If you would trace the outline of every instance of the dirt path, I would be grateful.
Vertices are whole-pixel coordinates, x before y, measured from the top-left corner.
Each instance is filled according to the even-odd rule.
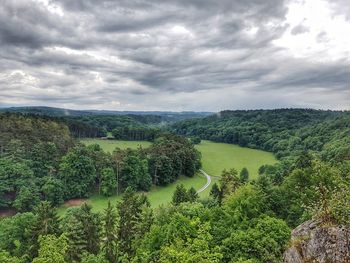
[[[204,170],[200,169],[199,171],[207,178],[207,181],[205,185],[196,192],[199,193],[200,193],[207,189],[210,185],[212,180],[210,175],[207,174]]]

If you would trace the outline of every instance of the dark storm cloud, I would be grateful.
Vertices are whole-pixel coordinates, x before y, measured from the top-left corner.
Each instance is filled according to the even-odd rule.
[[[285,22],[288,0],[252,0],[248,1],[234,0],[157,0],[152,1],[136,0],[103,1],[87,0],[51,0],[45,1],[3,0],[0,9],[0,105],[35,104],[81,108],[105,108],[130,109],[217,110],[224,106],[231,108],[277,107],[299,105],[291,102],[283,96],[289,92],[307,92],[319,87],[329,92],[345,92],[343,98],[349,98],[348,88],[350,67],[346,61],[327,63],[313,63],[289,56],[285,49],[274,46],[273,41],[280,38],[290,26]],[[301,34],[309,31],[300,25],[291,29],[292,34]],[[266,100],[260,98],[259,92],[264,92]],[[321,105],[322,101],[315,102],[309,105]],[[332,107],[336,101],[324,107]],[[280,100],[275,98],[281,93]]]

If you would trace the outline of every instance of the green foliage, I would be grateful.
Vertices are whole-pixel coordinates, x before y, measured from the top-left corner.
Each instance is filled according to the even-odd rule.
[[[21,208],[22,206],[20,199],[24,198],[27,191],[25,187],[34,180],[32,172],[26,164],[22,162],[18,162],[7,158],[0,158],[0,207],[8,207],[13,205],[14,199],[16,199],[16,194],[20,192],[23,187],[22,195],[17,202],[18,207]]]
[[[81,207],[79,212],[75,215],[78,220],[82,223],[84,234],[85,232],[85,238],[87,242],[87,251],[91,253],[96,254],[99,252],[100,246],[100,235],[101,219],[99,214],[96,214],[91,211],[91,206],[90,206],[85,203]]]
[[[232,169],[228,171],[224,170],[223,171],[221,175],[220,182],[221,188],[221,192],[222,196],[227,196],[232,193],[236,191],[237,189],[241,184],[239,177],[238,179],[237,171],[234,169]]]
[[[136,140],[149,141],[153,141],[157,136],[160,132],[160,130],[155,128],[149,128],[144,125],[142,126],[134,126],[136,127],[130,126],[126,126],[121,128],[117,128],[113,130],[112,129],[112,134],[115,139],[122,140]]]
[[[175,191],[173,195],[172,202],[175,205],[179,205],[180,203],[188,201],[187,191],[184,186],[185,185],[181,184],[177,186]]]
[[[154,184],[159,185],[166,185],[176,180],[180,175],[184,175],[190,177],[194,176],[195,172],[202,166],[200,161],[201,155],[187,139],[179,136],[169,135],[164,135],[161,137],[157,138],[152,146],[148,150],[150,157],[150,169]]]
[[[34,173],[36,177],[43,177],[52,174],[54,170],[57,170],[59,161],[59,153],[56,145],[52,142],[40,142],[36,144],[32,147],[30,159],[31,159],[30,166],[31,169]]]
[[[231,220],[235,224],[243,224],[248,223],[252,219],[258,217],[262,214],[268,211],[269,207],[267,206],[266,197],[262,192],[253,185],[248,184],[238,188],[236,192],[226,198],[224,205],[226,212],[230,214]]]
[[[294,156],[305,150],[322,152],[322,158],[327,161],[332,160],[336,162],[347,159],[350,155],[349,136],[349,120],[350,116],[348,112],[319,111],[308,109],[281,109],[277,110],[261,110],[239,111],[223,111],[217,114],[203,118],[191,120],[187,120],[173,124],[172,127],[176,133],[187,136],[199,136],[203,139],[240,145],[245,147],[256,148],[272,152],[279,158]]]
[[[38,242],[40,236],[51,235],[56,235],[60,234],[59,219],[56,212],[55,208],[53,208],[49,202],[45,201],[39,204],[34,210],[35,216],[35,220],[30,227],[28,231],[28,236],[30,237],[31,243],[29,252],[31,259],[37,255],[39,245]]]
[[[107,259],[105,259],[103,254],[94,255],[94,254],[85,253],[82,258],[81,262],[84,263],[109,263],[112,261],[108,261]]]
[[[290,230],[284,221],[266,216],[253,221],[254,222],[247,228],[249,229],[235,231],[231,233],[231,236],[223,241],[223,249],[225,257],[225,261],[234,262],[244,262],[251,260],[254,262],[279,262],[290,237]]]
[[[67,235],[68,242],[68,246],[67,257],[69,261],[74,261],[74,260],[78,261],[81,260],[81,255],[85,252],[87,252],[87,241],[85,238],[84,226],[83,226],[82,222],[78,220],[75,216],[71,216],[66,220],[65,221],[64,230],[66,237]]]
[[[35,215],[30,212],[25,213],[20,213],[10,217],[0,220],[0,251],[2,250],[10,252],[12,256],[13,255],[17,257],[21,257],[25,255],[28,251],[31,245],[31,237],[27,234],[32,225],[35,223],[36,219]]]
[[[100,184],[101,189],[101,193],[105,196],[110,196],[112,195],[116,192],[117,184],[116,176],[113,169],[109,168],[106,168],[102,170],[101,181],[101,186]]]
[[[0,113],[0,153],[5,153],[9,155],[15,154],[9,145],[12,140],[19,140],[25,155],[31,156],[33,150],[36,151],[36,144],[50,142],[54,144],[57,149],[59,157],[60,156],[65,153],[73,143],[67,126],[63,123],[54,118],[42,117],[37,115],[5,113]],[[16,151],[19,147],[13,147]]]
[[[130,188],[127,188],[123,196],[122,201],[118,203],[117,207],[118,209],[119,219],[118,232],[119,246],[121,254],[125,254],[129,258],[134,255],[135,251],[133,244],[137,237],[142,237],[147,229],[140,227],[144,220],[145,220],[143,211],[145,207],[149,207],[150,206],[148,201],[145,197],[139,196]]]
[[[69,260],[80,260],[83,253],[88,252],[86,253],[98,254],[100,250],[101,224],[101,219],[100,215],[92,212],[90,206],[84,203],[80,208],[72,210],[66,217],[64,221],[65,224],[63,230],[68,240],[68,247],[69,247],[67,252]]]
[[[50,201],[55,205],[60,204],[63,200],[62,190],[64,190],[59,180],[57,180],[57,172],[59,164],[61,158],[74,143],[71,137],[67,126],[59,120],[32,115],[12,114],[11,113],[0,114],[0,208],[14,207],[19,211],[30,211],[40,200],[45,199]]]
[[[192,187],[188,190],[187,194],[188,196],[188,201],[191,202],[196,202],[199,198],[199,196],[196,190]]]
[[[41,181],[42,181],[43,185],[42,184],[41,190],[43,197],[44,200],[49,201],[52,205],[56,206],[62,204],[64,200],[64,186],[61,180],[58,179],[51,176],[45,176],[47,177],[43,177]]]
[[[201,142],[201,138],[198,136],[192,136],[191,138],[190,136],[190,141],[194,144],[200,144]]]
[[[35,184],[31,183],[27,183],[30,185],[22,185],[20,189],[16,196],[16,198],[13,203],[13,207],[14,207],[19,211],[31,211],[40,201],[39,190],[38,188]]]
[[[210,248],[210,242],[212,238],[210,234],[210,227],[208,223],[204,223],[204,224],[196,226],[198,229],[195,238],[185,235],[177,238],[168,245],[163,247],[160,252],[160,262],[200,262],[206,263],[217,262],[221,262],[223,255],[219,251],[217,247],[213,249]],[[194,220],[189,223],[192,224],[199,224],[199,221]]]
[[[131,152],[123,159],[123,165],[121,170],[120,181],[124,188],[131,187],[136,190],[143,190],[148,191],[150,188],[152,183],[150,174],[148,172],[148,165],[146,160],[141,159],[137,152],[133,152],[129,151]]]
[[[144,237],[138,248],[136,256],[137,262],[219,262],[222,257],[218,247],[211,244],[212,240],[211,228],[209,222],[203,219],[207,211],[200,203],[184,203],[174,207],[165,207],[158,211],[156,219],[149,232]]]
[[[21,262],[19,258],[14,257],[10,255],[11,254],[5,251],[0,251],[0,262],[5,263],[19,263]]]
[[[167,134],[160,136],[149,149],[122,150],[118,149],[112,154],[105,153],[97,144],[86,147],[79,145],[74,147],[66,126],[61,121],[30,116],[0,114],[0,208],[16,207],[20,211],[33,210],[34,213],[19,213],[11,217],[0,220],[0,262],[25,262],[100,262],[279,262],[290,237],[290,228],[310,218],[315,218],[328,225],[333,224],[349,225],[350,211],[349,113],[306,110],[276,110],[272,111],[247,111],[226,112],[200,120],[193,120],[174,125],[178,133],[273,151],[281,161],[274,165],[260,166],[258,179],[249,180],[248,168],[239,173],[234,169],[223,171],[219,185],[213,184],[210,200],[198,202],[198,195],[193,187],[188,190],[181,184],[176,188],[172,204],[152,210],[146,196],[137,194],[131,190],[149,190],[152,184],[165,185],[175,181],[181,175],[192,177],[201,166],[200,155],[191,141],[183,137]],[[43,202],[34,210],[34,206],[42,199],[51,201],[53,205],[60,204],[64,199],[89,195],[97,186],[104,195],[112,195],[119,184],[126,189],[115,211],[110,202],[102,217],[85,204],[78,208],[69,209],[64,218],[60,221],[49,202]],[[71,121],[76,135],[92,134],[97,131],[86,127],[99,119],[87,117],[84,126]],[[133,127],[122,130],[132,139],[146,136],[146,129]],[[203,147],[205,141],[197,147]]]
[[[173,195],[172,202],[174,205],[178,205],[184,202],[195,202],[198,200],[199,196],[196,190],[192,187],[188,190],[186,190],[183,184],[179,184],[181,185],[177,185]]]
[[[222,198],[222,193],[217,183],[215,182],[212,186],[211,190],[210,191],[210,195],[214,200],[218,202],[218,204],[221,204]]]
[[[106,259],[111,263],[116,263],[117,261],[118,253],[117,232],[117,215],[115,210],[112,206],[110,202],[108,202],[108,206],[105,210],[103,218],[103,229],[102,248],[104,252],[105,256]]]
[[[37,257],[33,259],[32,263],[64,263],[68,262],[65,259],[66,254],[68,247],[67,239],[65,235],[61,235],[60,237],[56,237],[55,235],[45,235],[39,237],[39,242],[40,246],[38,255]]]
[[[62,162],[60,164],[60,178],[64,184],[66,191],[66,197],[69,198],[83,197],[87,197],[93,185],[96,175],[96,171],[92,160],[87,155],[87,150],[83,147],[79,146],[74,148],[66,155],[62,158]]]
[[[313,161],[310,167],[293,170],[289,176],[287,176],[280,187],[274,187],[270,195],[273,200],[273,209],[276,214],[287,221],[292,226],[296,226],[304,221],[304,220],[309,219],[314,215],[325,222],[333,221],[330,208],[329,200],[341,189],[343,184],[346,185],[346,179],[341,177],[338,169],[327,164],[317,161]]]
[[[241,171],[239,176],[241,184],[242,183],[246,183],[249,179],[249,173],[246,167],[244,167]]]

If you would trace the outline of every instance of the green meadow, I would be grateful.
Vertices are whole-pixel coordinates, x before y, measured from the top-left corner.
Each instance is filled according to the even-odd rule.
[[[248,169],[251,179],[255,179],[258,174],[258,170],[261,165],[268,164],[273,164],[277,162],[273,154],[268,152],[247,148],[241,147],[237,145],[222,143],[218,143],[204,140],[199,144],[195,147],[201,152],[202,156],[202,161],[203,169],[210,175],[219,176],[223,169],[227,169],[234,168],[239,172],[244,166]]]
[[[172,199],[172,195],[177,185],[182,184],[187,188],[194,187],[196,190],[201,188],[206,182],[206,178],[202,175],[198,173],[192,178],[182,176],[175,182],[165,187],[153,186],[150,192],[145,192],[150,202],[152,207],[158,207],[159,205],[169,203]],[[98,212],[102,212],[107,206],[109,200],[112,204],[116,204],[118,200],[121,200],[122,195],[115,195],[111,197],[105,197],[101,195],[96,194],[87,199],[87,203],[91,204],[93,208],[93,211]],[[209,195],[210,188],[209,186],[206,190],[200,193],[200,197],[205,197]],[[58,210],[59,215],[63,215],[68,207],[63,205]]]
[[[244,148],[236,145],[221,143],[217,143],[203,140],[196,148],[202,153],[202,160],[203,168],[209,175],[219,176],[223,169],[236,168],[239,172],[243,167],[247,168],[250,174],[250,178],[254,178],[257,176],[259,167],[264,164],[274,164],[276,160],[273,154],[259,150]],[[198,173],[192,178],[182,176],[175,182],[165,187],[153,186],[150,192],[144,194],[147,195],[152,207],[158,207],[159,205],[168,203],[171,201],[173,193],[177,185],[182,184],[187,188],[193,187],[197,190],[206,184],[206,179],[202,174]],[[129,148],[135,149],[139,147],[147,148],[152,143],[143,141],[124,141],[112,140],[90,139],[81,140],[84,144],[89,145],[97,143],[102,147],[104,151],[111,152],[117,147],[124,149]],[[106,207],[109,200],[114,203],[121,199],[121,195],[117,196],[105,197],[97,194],[92,196],[86,201],[93,206],[93,211],[102,211]],[[200,193],[200,197],[205,197],[209,195],[211,185],[206,190]],[[61,206],[58,211],[61,216],[66,210],[67,206]],[[212,178],[212,183],[218,180],[217,178]]]
[[[124,149],[128,148],[135,149],[139,148],[140,146],[144,148],[150,147],[151,143],[147,141],[130,141],[112,140],[92,139],[83,139],[80,141],[86,145],[97,144],[99,144],[105,152],[113,152],[113,150],[117,147]]]

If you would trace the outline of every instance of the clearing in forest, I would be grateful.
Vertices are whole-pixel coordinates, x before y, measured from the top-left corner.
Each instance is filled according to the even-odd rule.
[[[222,143],[217,143],[204,140],[195,147],[202,153],[202,158],[203,170],[210,175],[219,176],[223,169],[235,168],[239,172],[245,166],[248,170],[250,175],[250,179],[256,178],[260,166],[264,164],[273,164],[277,162],[273,154],[264,151],[246,148],[235,145]],[[197,190],[204,186],[207,180],[201,173],[198,173],[192,178],[181,176],[177,181],[165,187],[153,186],[150,192],[146,193],[152,206],[157,207],[161,204],[165,204],[171,202],[172,196],[175,189],[178,184],[183,184],[187,189],[193,187]],[[130,148],[135,149],[141,146],[146,149],[152,143],[144,141],[127,141],[113,140],[91,139],[83,139],[82,142],[87,145],[95,144],[99,144],[104,151],[111,152],[117,147],[123,149]],[[107,206],[108,200],[115,204],[122,197],[115,195],[111,197],[106,197],[96,194],[85,200],[92,205],[94,211],[103,211]],[[211,188],[211,184],[206,190],[199,194],[200,198],[208,196]],[[63,215],[68,207],[63,205],[59,209],[59,214]],[[212,178],[212,183],[218,180],[217,178]]]
[[[109,152],[113,152],[113,150],[117,147],[124,149],[128,148],[135,149],[139,148],[140,146],[144,148],[146,148],[150,146],[152,142],[144,141],[133,141],[113,140],[93,139],[83,139],[80,141],[86,145],[97,144],[99,144],[104,151]]]
[[[268,152],[259,150],[242,147],[237,145],[222,143],[218,143],[204,140],[199,144],[195,147],[201,152],[202,156],[202,160],[203,170],[210,175],[215,176],[220,176],[223,169],[235,168],[239,173],[244,166],[249,170],[250,179],[256,178],[258,174],[258,170],[261,165],[268,164],[273,164],[277,162],[277,161],[273,154]]]

